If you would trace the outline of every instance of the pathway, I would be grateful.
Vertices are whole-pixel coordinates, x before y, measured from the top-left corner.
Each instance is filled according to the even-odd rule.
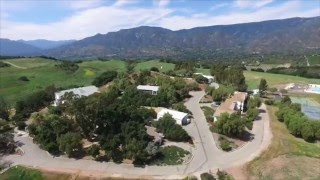
[[[22,67],[14,64],[10,62],[4,61],[3,62],[8,64],[14,67],[21,69],[28,69],[26,67]]]

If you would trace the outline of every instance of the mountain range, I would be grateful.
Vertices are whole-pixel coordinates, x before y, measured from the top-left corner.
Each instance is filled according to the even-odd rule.
[[[45,40],[27,41],[13,41],[6,39],[0,39],[0,55],[46,55],[64,59],[75,58],[93,58],[97,57],[106,58],[110,57],[131,59],[146,58],[157,58],[192,59],[196,58],[201,59],[206,59],[214,57],[240,53],[245,54],[259,53],[263,54],[282,53],[296,53],[300,54],[310,51],[320,51],[320,17],[313,17],[311,18],[295,18],[248,23],[229,25],[222,25],[203,27],[199,27],[174,31],[159,27],[142,26],[137,28],[125,29],[115,32],[110,32],[106,34],[99,34],[76,41],[65,41],[57,43],[51,43],[51,45]]]

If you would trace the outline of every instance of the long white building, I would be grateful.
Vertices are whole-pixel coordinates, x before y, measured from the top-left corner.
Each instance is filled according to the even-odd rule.
[[[80,97],[83,96],[88,96],[93,94],[99,92],[98,88],[95,86],[87,86],[85,87],[76,88],[60,91],[55,93],[55,100],[53,105],[56,106],[60,103],[62,103],[64,102],[61,102],[61,98],[63,97],[65,93],[74,92],[72,93]]]
[[[190,119],[188,117],[188,113],[186,113],[178,111],[168,109],[164,108],[158,113],[157,114],[157,120],[158,120],[163,117],[167,113],[171,115],[176,122],[177,124],[181,125],[185,125],[189,123],[190,123]]]
[[[142,85],[138,85],[137,88],[138,90],[149,93],[153,95],[157,95],[157,94],[159,90],[159,86]]]

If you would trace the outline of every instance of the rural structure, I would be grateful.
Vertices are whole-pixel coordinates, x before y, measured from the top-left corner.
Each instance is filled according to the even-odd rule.
[[[61,98],[67,93],[72,93],[77,96],[81,97],[82,96],[88,96],[99,92],[98,88],[95,86],[85,86],[87,87],[82,87],[76,88],[60,91],[55,93],[55,97],[54,106],[57,106],[59,103],[64,103],[62,102],[61,102]]]

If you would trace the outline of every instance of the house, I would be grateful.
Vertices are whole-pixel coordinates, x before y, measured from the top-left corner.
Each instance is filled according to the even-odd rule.
[[[208,83],[210,83],[214,82],[214,76],[209,75],[205,75],[202,73],[194,73],[194,74],[203,76],[204,77],[207,79],[208,79]]]
[[[244,104],[245,101],[247,97],[247,93],[243,92],[235,92],[233,96],[222,103],[216,110],[214,114],[214,120],[215,122],[222,113],[228,113],[230,114],[236,112],[243,112]]]
[[[157,94],[159,90],[159,86],[142,85],[138,85],[137,88],[139,91],[144,91],[142,92],[150,93],[152,95],[157,95]]]
[[[158,120],[164,116],[166,114],[170,114],[176,122],[177,124],[181,125],[185,125],[189,123],[190,123],[190,119],[188,117],[188,113],[180,112],[181,111],[172,110],[164,108],[159,112],[157,114],[157,119],[155,120]]]
[[[88,86],[84,87],[76,88],[60,91],[55,93],[55,100],[53,105],[56,106],[60,103],[62,103],[64,102],[61,102],[61,98],[66,94],[64,93],[69,93],[71,92],[76,95],[80,97],[83,96],[88,96],[93,94],[99,92],[98,88],[95,86]]]

